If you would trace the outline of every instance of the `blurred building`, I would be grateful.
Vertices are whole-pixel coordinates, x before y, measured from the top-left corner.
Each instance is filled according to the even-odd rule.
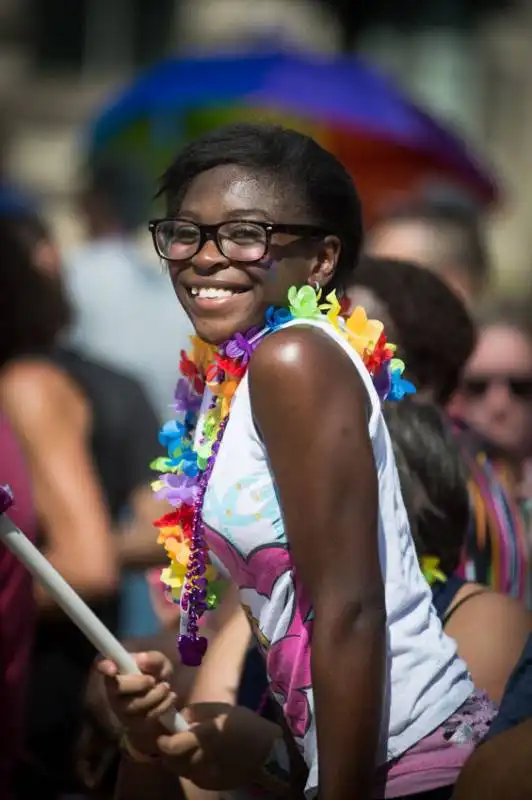
[[[528,274],[531,230],[526,214],[532,190],[529,163],[532,159],[532,137],[528,136],[528,123],[532,113],[532,101],[527,90],[532,63],[532,0],[414,0],[317,0],[112,0],[4,0],[0,5],[0,137],[5,119],[12,138],[6,165],[12,176],[44,198],[52,215],[59,220],[64,237],[76,235],[69,208],[78,167],[80,132],[85,121],[103,99],[138,69],[171,52],[243,47],[250,41],[292,43],[297,47],[326,52],[357,49],[396,78],[415,95],[470,138],[482,154],[492,158],[505,180],[507,203],[495,227],[495,240],[504,275],[518,280]]]

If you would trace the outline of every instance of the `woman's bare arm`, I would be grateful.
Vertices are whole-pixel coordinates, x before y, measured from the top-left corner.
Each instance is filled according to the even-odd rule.
[[[0,405],[22,446],[29,466],[36,508],[44,538],[44,553],[53,565],[82,597],[91,598],[107,594],[116,588],[117,574],[110,521],[89,450],[90,414],[84,398],[69,378],[53,365],[36,361],[24,361],[5,369],[0,380]],[[35,592],[42,607],[52,606],[52,600],[38,586]]]
[[[223,601],[224,607],[220,609],[224,617],[220,628],[210,639],[206,654],[196,676],[189,698],[189,703],[210,702],[223,702],[236,704],[245,659],[251,638],[250,626],[239,602],[236,589],[232,585]]]
[[[368,397],[359,374],[336,343],[316,328],[293,327],[271,335],[260,344],[250,365],[251,400],[255,419],[264,441],[280,501],[297,574],[315,611],[312,636],[312,683],[314,691],[319,755],[320,800],[367,800],[371,798],[385,681],[385,603],[378,548],[378,480],[368,428]]]

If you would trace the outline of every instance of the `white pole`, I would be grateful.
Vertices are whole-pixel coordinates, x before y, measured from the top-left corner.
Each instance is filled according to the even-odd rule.
[[[133,658],[80,597],[14,523],[10,519],[5,512],[12,504],[12,496],[8,487],[0,486],[0,540],[44,587],[74,623],[101,654],[115,662],[123,674],[142,674]],[[170,732],[183,732],[188,730],[188,725],[182,716],[176,712],[170,711],[160,720]]]

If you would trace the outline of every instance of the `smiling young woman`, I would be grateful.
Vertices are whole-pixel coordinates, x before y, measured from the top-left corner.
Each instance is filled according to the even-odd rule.
[[[175,508],[157,524],[171,563],[162,580],[181,605],[179,650],[185,663],[199,665],[207,645],[198,625],[202,612],[216,603],[218,566],[236,585],[267,666],[271,693],[307,767],[306,797],[327,800],[380,797],[449,797],[458,771],[491,713],[488,703],[473,696],[473,686],[451,640],[444,635],[431,605],[431,595],[419,569],[381,406],[382,398],[409,390],[378,322],[368,320],[360,308],[343,322],[337,295],[357,260],[362,238],[361,210],[354,184],[340,163],[310,138],[290,130],[264,125],[238,125],[209,134],[184,148],[164,177],[162,192],[167,202],[167,218],[150,224],[157,252],[167,261],[173,287],[197,332],[192,359],[183,358],[175,405],[183,417],[164,426],[161,439],[170,456],[157,464],[163,474],[155,487]],[[212,703],[212,711],[191,707],[184,713],[199,724],[189,733],[150,743],[152,752],[164,752],[178,773],[209,789],[238,787],[263,768],[264,752],[248,754],[265,720],[247,717]],[[131,691],[144,695],[143,711],[162,696],[145,677],[120,677],[109,695],[116,714],[127,722]],[[150,747],[147,727],[129,731],[136,751]],[[452,735],[456,730],[471,741],[458,748]],[[107,662],[101,668],[111,676],[115,668]],[[216,730],[216,748],[208,747]]]

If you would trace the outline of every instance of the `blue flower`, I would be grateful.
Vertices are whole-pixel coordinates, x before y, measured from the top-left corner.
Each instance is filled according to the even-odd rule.
[[[189,477],[196,477],[199,473],[199,469],[196,454],[189,450],[182,458],[180,463],[180,467],[182,472]]]
[[[179,474],[183,474],[189,477],[196,477],[199,473],[197,455],[189,446],[172,454],[172,465]]]
[[[387,400],[394,402],[401,401],[405,396],[417,393],[416,392],[416,387],[409,381],[402,378],[401,372],[399,369],[395,369],[390,372],[391,382],[390,389],[388,395]]]
[[[175,420],[171,420],[163,425],[160,431],[158,439],[161,445],[165,447],[168,447],[177,440],[182,440],[186,435],[186,430],[183,424]]]
[[[290,310],[286,308],[278,308],[274,306],[270,306],[266,312],[266,323],[267,327],[274,331],[291,320],[293,316]]]
[[[184,420],[184,424],[189,432],[195,429],[198,420],[198,416],[196,410],[189,410],[186,414]]]

